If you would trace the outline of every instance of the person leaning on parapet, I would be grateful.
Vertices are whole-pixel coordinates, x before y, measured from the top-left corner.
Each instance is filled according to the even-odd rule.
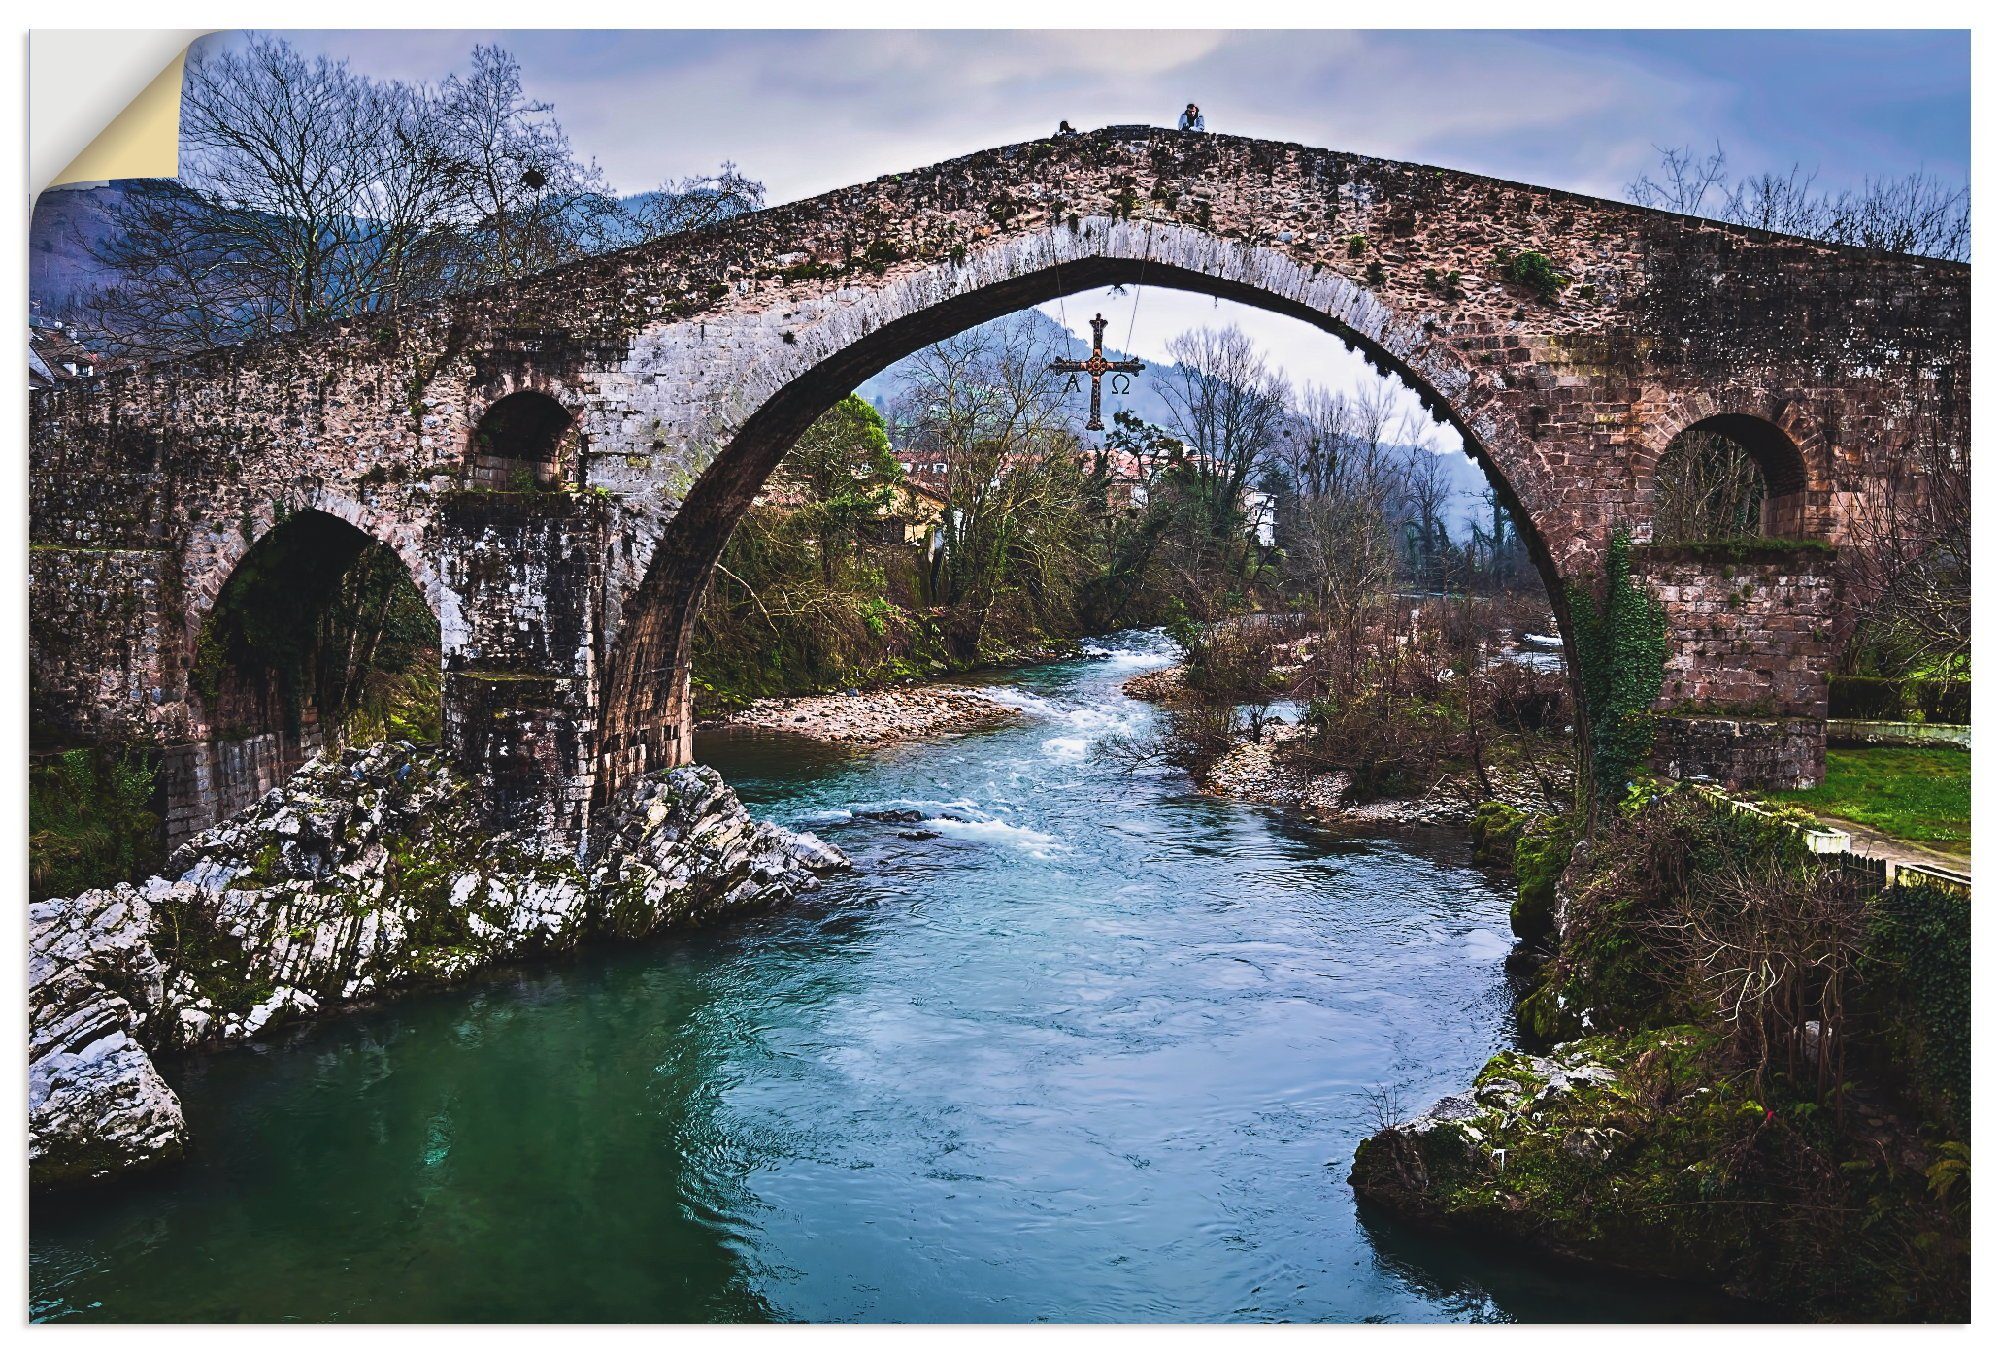
[[[1194,103],[1190,102],[1180,117],[1177,129],[1184,132],[1205,132],[1205,120],[1198,106]]]

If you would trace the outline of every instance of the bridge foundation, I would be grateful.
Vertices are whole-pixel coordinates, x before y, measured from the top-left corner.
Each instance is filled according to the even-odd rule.
[[[1815,787],[1824,779],[1828,677],[1835,650],[1833,620],[1840,598],[1834,551],[1821,545],[1749,539],[1707,545],[1635,548],[1633,567],[1666,612],[1669,651],[1652,764],[1659,773],[1679,778],[1705,778],[1737,789],[1791,789]]]
[[[495,828],[531,831],[584,849],[595,783],[608,509],[596,496],[531,491],[506,493],[469,490],[451,494],[440,516],[441,628],[444,654],[444,736],[447,753],[481,787]]]

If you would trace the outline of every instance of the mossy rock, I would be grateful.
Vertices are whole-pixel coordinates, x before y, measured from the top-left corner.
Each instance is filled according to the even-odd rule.
[[[1351,1182],[1359,1196],[1419,1223],[1605,1268],[1705,1284],[1819,1319],[1964,1319],[1968,1275],[1964,1202],[1939,1197],[1910,1152],[1869,1153],[1874,1134],[1857,1114],[1843,1122],[1779,1079],[1760,1089],[1733,1068],[1723,1036],[1695,1026],[1678,1025],[1636,1034],[1597,1035],[1562,1044],[1545,1059],[1504,1052],[1487,1063],[1469,1094],[1442,1103],[1420,1120],[1378,1133],[1357,1147]],[[1949,1144],[1918,1151],[1928,1161],[1965,1159]]]
[[[1513,867],[1518,886],[1516,899],[1509,916],[1514,933],[1523,940],[1538,941],[1554,933],[1557,889],[1575,845],[1575,832],[1568,819],[1558,816],[1544,816],[1525,823],[1517,829],[1513,855]]]
[[[1527,813],[1503,802],[1487,801],[1476,807],[1470,826],[1474,862],[1482,866],[1511,869],[1514,863],[1515,849],[1523,827],[1530,820]]]
[[[1552,972],[1517,1005],[1516,1015],[1523,1037],[1533,1045],[1545,1047],[1580,1036],[1583,1031],[1581,1019],[1575,1008],[1565,1003],[1560,983]]]

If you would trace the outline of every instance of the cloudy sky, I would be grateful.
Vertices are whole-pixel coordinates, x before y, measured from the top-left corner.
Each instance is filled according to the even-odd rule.
[[[300,48],[345,58],[370,75],[431,82],[462,66],[475,42],[500,42],[520,59],[529,93],[552,102],[578,150],[596,158],[617,190],[632,193],[733,159],[779,203],[999,144],[1046,135],[1065,117],[1080,128],[1135,121],[1167,126],[1188,100],[1201,102],[1211,129],[1407,159],[1612,197],[1655,164],[1659,145],[1723,146],[1738,172],[1811,168],[1833,188],[1924,167],[1953,182],[1970,174],[1970,42],[1963,32],[1018,31],[635,32],[287,31]],[[1045,307],[1083,335],[1096,308],[1109,317],[1109,340],[1157,362],[1170,335],[1197,323],[1238,322],[1260,339],[1294,379],[1344,387],[1373,377],[1329,335],[1297,321],[1156,288]]]
[[[520,57],[529,91],[552,102],[578,148],[596,157],[619,190],[631,192],[732,159],[766,182],[775,203],[1049,132],[1062,117],[1083,128],[1130,121],[1167,125],[1190,98],[1203,104],[1211,129],[1432,163],[1613,197],[1654,161],[1654,146],[1721,143],[1742,170],[1812,166],[1832,185],[1924,166],[1955,180],[1969,173],[1970,45],[1964,32],[1197,32],[1181,31],[877,32],[336,31],[287,33],[301,47],[345,57],[370,74],[431,81],[463,65],[474,42],[499,41]]]

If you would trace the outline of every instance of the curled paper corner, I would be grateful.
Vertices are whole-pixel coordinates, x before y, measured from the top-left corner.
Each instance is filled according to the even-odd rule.
[[[150,34],[152,50],[119,53],[124,59],[92,69],[82,39],[138,39],[142,35],[96,34],[45,31],[34,35],[30,58],[31,82],[44,84],[33,101],[33,113],[59,121],[53,142],[36,141],[37,155],[59,156],[89,133],[92,103],[120,109],[46,184],[48,188],[139,178],[173,178],[178,174],[179,118],[184,70],[191,34]],[[179,49],[133,96],[127,93],[157,56],[161,38]]]

